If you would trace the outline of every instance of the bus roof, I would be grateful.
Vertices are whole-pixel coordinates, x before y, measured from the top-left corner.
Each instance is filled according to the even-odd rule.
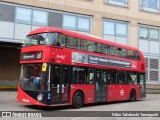
[[[56,32],[60,33],[74,37],[82,39],[84,39],[99,43],[108,45],[113,46],[120,48],[124,48],[130,50],[134,50],[139,52],[141,51],[137,49],[137,48],[129,46],[124,45],[117,43],[102,39],[103,38],[93,36],[91,35],[87,35],[79,33],[73,32],[75,31],[65,30],[60,28],[50,27],[41,27],[43,28],[39,28],[30,32],[27,36],[40,33],[51,32]]]

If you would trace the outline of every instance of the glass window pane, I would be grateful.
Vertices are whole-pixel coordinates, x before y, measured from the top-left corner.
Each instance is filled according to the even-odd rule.
[[[87,40],[81,40],[81,49],[83,50],[87,50]]]
[[[68,15],[64,15],[63,18],[63,27],[67,29],[76,30],[76,16]]]
[[[48,17],[47,12],[35,10],[33,12],[33,24],[40,25],[47,25],[47,24],[48,18],[47,20]]]
[[[137,57],[135,53],[137,52],[130,50],[128,50],[127,53],[127,58],[133,59],[137,59]]]
[[[100,52],[101,54],[102,50],[101,52],[102,46],[101,48],[102,45],[98,43],[94,43],[94,51],[96,52]]]
[[[145,7],[155,9],[159,8],[158,7],[157,0],[144,0],[142,1],[143,7]]]
[[[84,31],[90,31],[90,19],[86,18],[78,18],[78,29]]]
[[[72,77],[73,75],[72,79],[72,83],[77,84],[85,84],[86,82],[86,72],[85,68],[81,67],[73,67],[72,70]]]
[[[158,8],[157,4],[158,6],[157,1],[158,0],[150,0],[150,8],[157,9]]]
[[[149,34],[148,28],[142,27],[140,29],[139,37],[145,39],[149,38],[148,37],[148,32]]]
[[[137,84],[137,80],[138,76],[136,72],[128,72],[127,77],[128,84]]]
[[[87,47],[88,49],[86,50],[90,51],[94,51],[94,42],[89,41],[85,42],[87,43]]]
[[[21,8],[16,8],[16,20],[19,22],[27,23],[31,23],[31,9]]]
[[[107,54],[108,54],[108,46],[106,45],[102,45],[102,53]]]
[[[76,48],[76,38],[69,36],[68,37],[67,35],[66,40],[67,47],[74,48]]]
[[[104,21],[104,32],[103,30],[104,34],[115,35],[115,23],[110,21]]]
[[[149,7],[149,0],[142,0],[143,7]]]
[[[158,35],[159,32],[158,29],[150,29],[150,34],[149,34],[151,39],[158,39],[159,36]]]
[[[124,4],[125,0],[113,0],[111,1],[123,2]]]
[[[66,46],[66,42],[65,35],[61,34],[59,34],[56,42],[55,43],[56,46]]]
[[[105,2],[111,4],[121,6],[127,7],[128,5],[128,0],[105,0]]]
[[[117,80],[118,78],[117,83],[120,84],[127,84],[127,72],[125,71],[119,71],[119,74],[117,74]]]
[[[127,36],[127,24],[123,23],[116,23],[116,35],[125,36]]]
[[[111,55],[115,55],[115,49],[117,48],[110,46],[108,46],[108,54]]]
[[[81,44],[81,39],[78,39],[77,37],[77,44],[76,48],[79,49],[81,49],[81,45],[80,42]]]
[[[117,55],[122,57],[126,57],[127,53],[127,50],[125,49],[118,48],[117,51],[118,52]]]
[[[57,38],[58,34],[59,33],[49,33],[48,35],[48,39],[46,39],[46,44],[50,45],[54,45],[54,44]]]
[[[88,68],[87,70],[86,79],[87,77],[87,82],[85,83],[94,84],[94,69],[92,68]]]

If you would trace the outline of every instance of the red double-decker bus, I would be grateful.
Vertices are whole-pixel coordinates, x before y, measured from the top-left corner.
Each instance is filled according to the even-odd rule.
[[[24,46],[21,51],[21,57],[20,61],[21,67],[21,74],[20,81],[18,87],[18,93],[17,98],[19,102],[44,106],[72,105],[78,108],[84,104],[93,103],[105,102],[118,101],[122,101],[126,100],[133,101],[141,99],[146,97],[145,88],[145,73],[146,69],[145,60],[143,54],[136,48],[115,43],[107,41],[97,37],[86,35],[81,34],[67,30],[64,30],[59,28],[47,27],[43,27],[45,28],[40,28],[33,31],[28,34],[24,42]]]

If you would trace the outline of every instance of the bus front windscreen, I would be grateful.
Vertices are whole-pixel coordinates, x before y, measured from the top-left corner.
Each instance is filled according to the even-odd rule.
[[[21,70],[21,79],[20,83],[21,87],[25,90],[36,91],[48,91],[50,87],[48,86],[50,86],[48,81],[49,77],[49,71],[47,67],[46,70],[47,71],[42,71],[42,64],[29,64],[25,65],[22,65]]]
[[[28,46],[39,45],[53,45],[54,44],[58,34],[56,33],[39,33],[41,34],[36,34],[27,36],[25,40],[24,41],[24,46]]]

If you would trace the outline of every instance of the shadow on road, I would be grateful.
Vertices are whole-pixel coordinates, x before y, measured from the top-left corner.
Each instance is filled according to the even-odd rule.
[[[77,108],[74,108],[74,107],[70,105],[64,106],[44,106],[30,105],[25,105],[23,106],[31,109],[34,110],[50,111],[57,111],[58,110],[60,111],[63,110],[61,111],[66,110],[73,110]],[[118,101],[114,102],[101,103],[87,104],[83,106],[83,108],[88,107],[88,108],[91,107],[98,106],[109,105],[113,105],[118,104],[116,105],[123,103],[132,103],[128,101],[119,101],[117,102]],[[138,100],[134,102],[140,102],[144,100]]]

